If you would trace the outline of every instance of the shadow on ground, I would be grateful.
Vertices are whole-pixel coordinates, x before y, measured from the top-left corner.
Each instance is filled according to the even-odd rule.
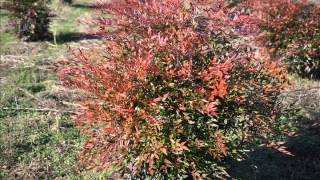
[[[274,148],[262,147],[257,146],[252,149],[255,149],[248,154],[248,158],[242,161],[229,160],[230,167],[229,167],[228,171],[231,176],[237,179],[249,180],[254,179],[260,180],[283,179],[315,180],[320,179],[320,111],[312,112],[315,116],[310,119],[299,115],[296,120],[299,124],[297,127],[296,135],[288,136],[286,141],[282,146],[287,148],[285,149],[294,155],[292,156],[280,151]]]
[[[96,36],[96,35],[81,33],[70,32],[66,33],[60,33],[60,34],[56,36],[57,43],[60,44],[71,42],[77,42],[83,40],[102,39],[101,38],[101,36]]]
[[[104,8],[108,6],[108,3],[104,4],[97,5],[93,4],[76,4],[78,3],[70,5],[75,8],[86,9],[99,9]]]
[[[88,4],[72,4],[71,6],[75,8],[88,9],[94,9],[98,7],[96,5]]]

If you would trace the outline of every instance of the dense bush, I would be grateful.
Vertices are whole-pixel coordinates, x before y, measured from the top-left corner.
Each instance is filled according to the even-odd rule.
[[[32,41],[37,40],[42,40],[50,37],[49,29],[50,17],[50,10],[47,5],[51,0],[10,0],[5,3],[5,8],[9,10],[17,20],[17,29],[19,36],[27,39]]]
[[[273,0],[261,0],[259,1],[253,1],[252,6],[255,11],[258,15],[256,21],[259,26],[264,30],[264,34],[262,36],[262,41],[274,54],[282,59],[289,64],[289,70],[297,73],[303,76],[318,78],[320,78],[320,22],[320,6],[306,1],[282,0],[275,1]]]
[[[80,159],[88,168],[93,167],[107,168],[114,165],[120,166],[133,177],[146,178],[151,175],[158,179],[171,179],[191,177],[196,178],[214,178],[226,176],[222,163],[227,154],[235,158],[243,142],[251,142],[258,137],[266,137],[275,116],[274,102],[277,95],[286,82],[281,65],[276,61],[270,60],[264,52],[251,47],[247,35],[253,34],[246,11],[235,8],[231,9],[222,1],[198,0],[188,4],[183,0],[146,1],[136,0],[126,0],[104,5],[101,12],[115,18],[105,18],[104,14],[96,22],[100,29],[100,34],[108,37],[105,43],[106,47],[103,52],[92,49],[93,51],[73,50],[78,60],[63,62],[68,64],[60,72],[60,77],[66,85],[84,90],[92,94],[92,98],[82,105],[84,112],[74,119],[82,131],[90,135]]]

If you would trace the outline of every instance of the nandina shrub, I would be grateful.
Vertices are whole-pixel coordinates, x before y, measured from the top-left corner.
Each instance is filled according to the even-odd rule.
[[[275,1],[273,0],[263,0],[259,1],[252,1],[251,6],[257,16],[254,16],[257,24],[261,27],[263,33],[260,39],[263,44],[271,50],[275,56],[279,57],[287,63],[290,71],[295,72],[305,77],[320,78],[320,21],[320,6],[315,4],[311,4],[310,1],[280,0]]]
[[[280,62],[270,60],[266,54],[249,46],[246,37],[252,33],[247,13],[236,8],[229,9],[229,5],[221,1],[200,0],[187,3],[183,0],[144,1],[136,0],[125,0],[101,5],[102,16],[95,22],[100,28],[99,35],[106,36],[104,52],[96,48],[90,51],[72,50],[78,59],[64,62],[66,66],[60,70],[60,76],[65,85],[83,90],[91,94],[91,98],[82,104],[83,112],[74,119],[82,131],[90,136],[80,159],[88,168],[118,166],[133,177],[144,178],[151,176],[158,179],[195,178],[214,178],[226,176],[223,166],[223,159],[228,155],[235,155],[243,142],[253,142],[256,137],[266,137],[276,113],[274,108],[275,98],[286,82]],[[109,14],[108,18],[103,14]]]
[[[51,37],[51,33],[49,32],[50,14],[50,10],[47,3],[50,3],[50,0],[12,0],[5,2],[5,8],[9,10],[17,21],[16,26],[17,24],[17,32],[20,37],[29,40],[33,41],[38,40],[43,40]]]

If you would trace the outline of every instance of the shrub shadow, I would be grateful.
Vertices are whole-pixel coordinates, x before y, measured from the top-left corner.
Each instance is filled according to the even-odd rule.
[[[62,44],[70,42],[77,42],[83,40],[102,39],[100,38],[103,38],[101,36],[97,36],[92,34],[78,33],[73,32],[70,32],[66,33],[61,33],[56,36],[56,39],[58,44]]]
[[[96,5],[88,4],[72,4],[71,6],[75,8],[86,9],[94,9],[98,7]]]
[[[315,118],[309,119],[307,122],[301,118],[296,120],[303,122],[298,126],[298,130],[295,136],[287,137],[287,141],[282,146],[286,147],[286,150],[293,154],[295,156],[292,156],[276,148],[261,147],[255,146],[252,151],[248,154],[248,158],[242,161],[237,161],[228,159],[229,168],[228,171],[231,177],[238,179],[250,180],[251,179],[263,180],[278,179],[284,179],[315,180],[320,178],[320,118],[320,112],[310,112],[315,114]]]
[[[104,8],[108,6],[108,3],[104,4],[94,5],[96,4],[76,4],[78,3],[70,5],[75,8],[86,9],[99,9]]]

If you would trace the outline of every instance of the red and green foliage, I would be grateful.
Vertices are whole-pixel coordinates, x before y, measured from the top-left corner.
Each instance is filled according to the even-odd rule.
[[[315,4],[311,4],[310,1],[280,0],[261,0],[257,1],[252,1],[251,5],[256,15],[256,22],[264,32],[261,39],[264,45],[268,47],[273,54],[282,59],[289,64],[289,70],[298,73],[303,76],[318,78],[320,78],[320,6]]]
[[[275,98],[287,81],[279,62],[270,60],[265,52],[249,47],[246,36],[252,34],[246,11],[235,8],[231,9],[223,1],[199,0],[188,3],[183,0],[144,1],[138,0],[124,0],[105,5],[100,4],[102,13],[115,18],[100,18],[96,22],[100,29],[100,34],[107,37],[104,51],[92,49],[91,51],[73,50],[78,60],[64,62],[68,64],[60,72],[61,79],[68,86],[81,89],[91,94],[92,98],[82,105],[84,112],[74,118],[79,128],[90,136],[80,159],[88,168],[93,167],[107,168],[114,165],[122,167],[133,176],[164,178],[175,178],[192,177],[196,179],[202,177],[211,178],[225,176],[221,162],[226,156],[236,153],[242,143],[251,141],[256,137],[266,137],[276,113],[274,108]]]

